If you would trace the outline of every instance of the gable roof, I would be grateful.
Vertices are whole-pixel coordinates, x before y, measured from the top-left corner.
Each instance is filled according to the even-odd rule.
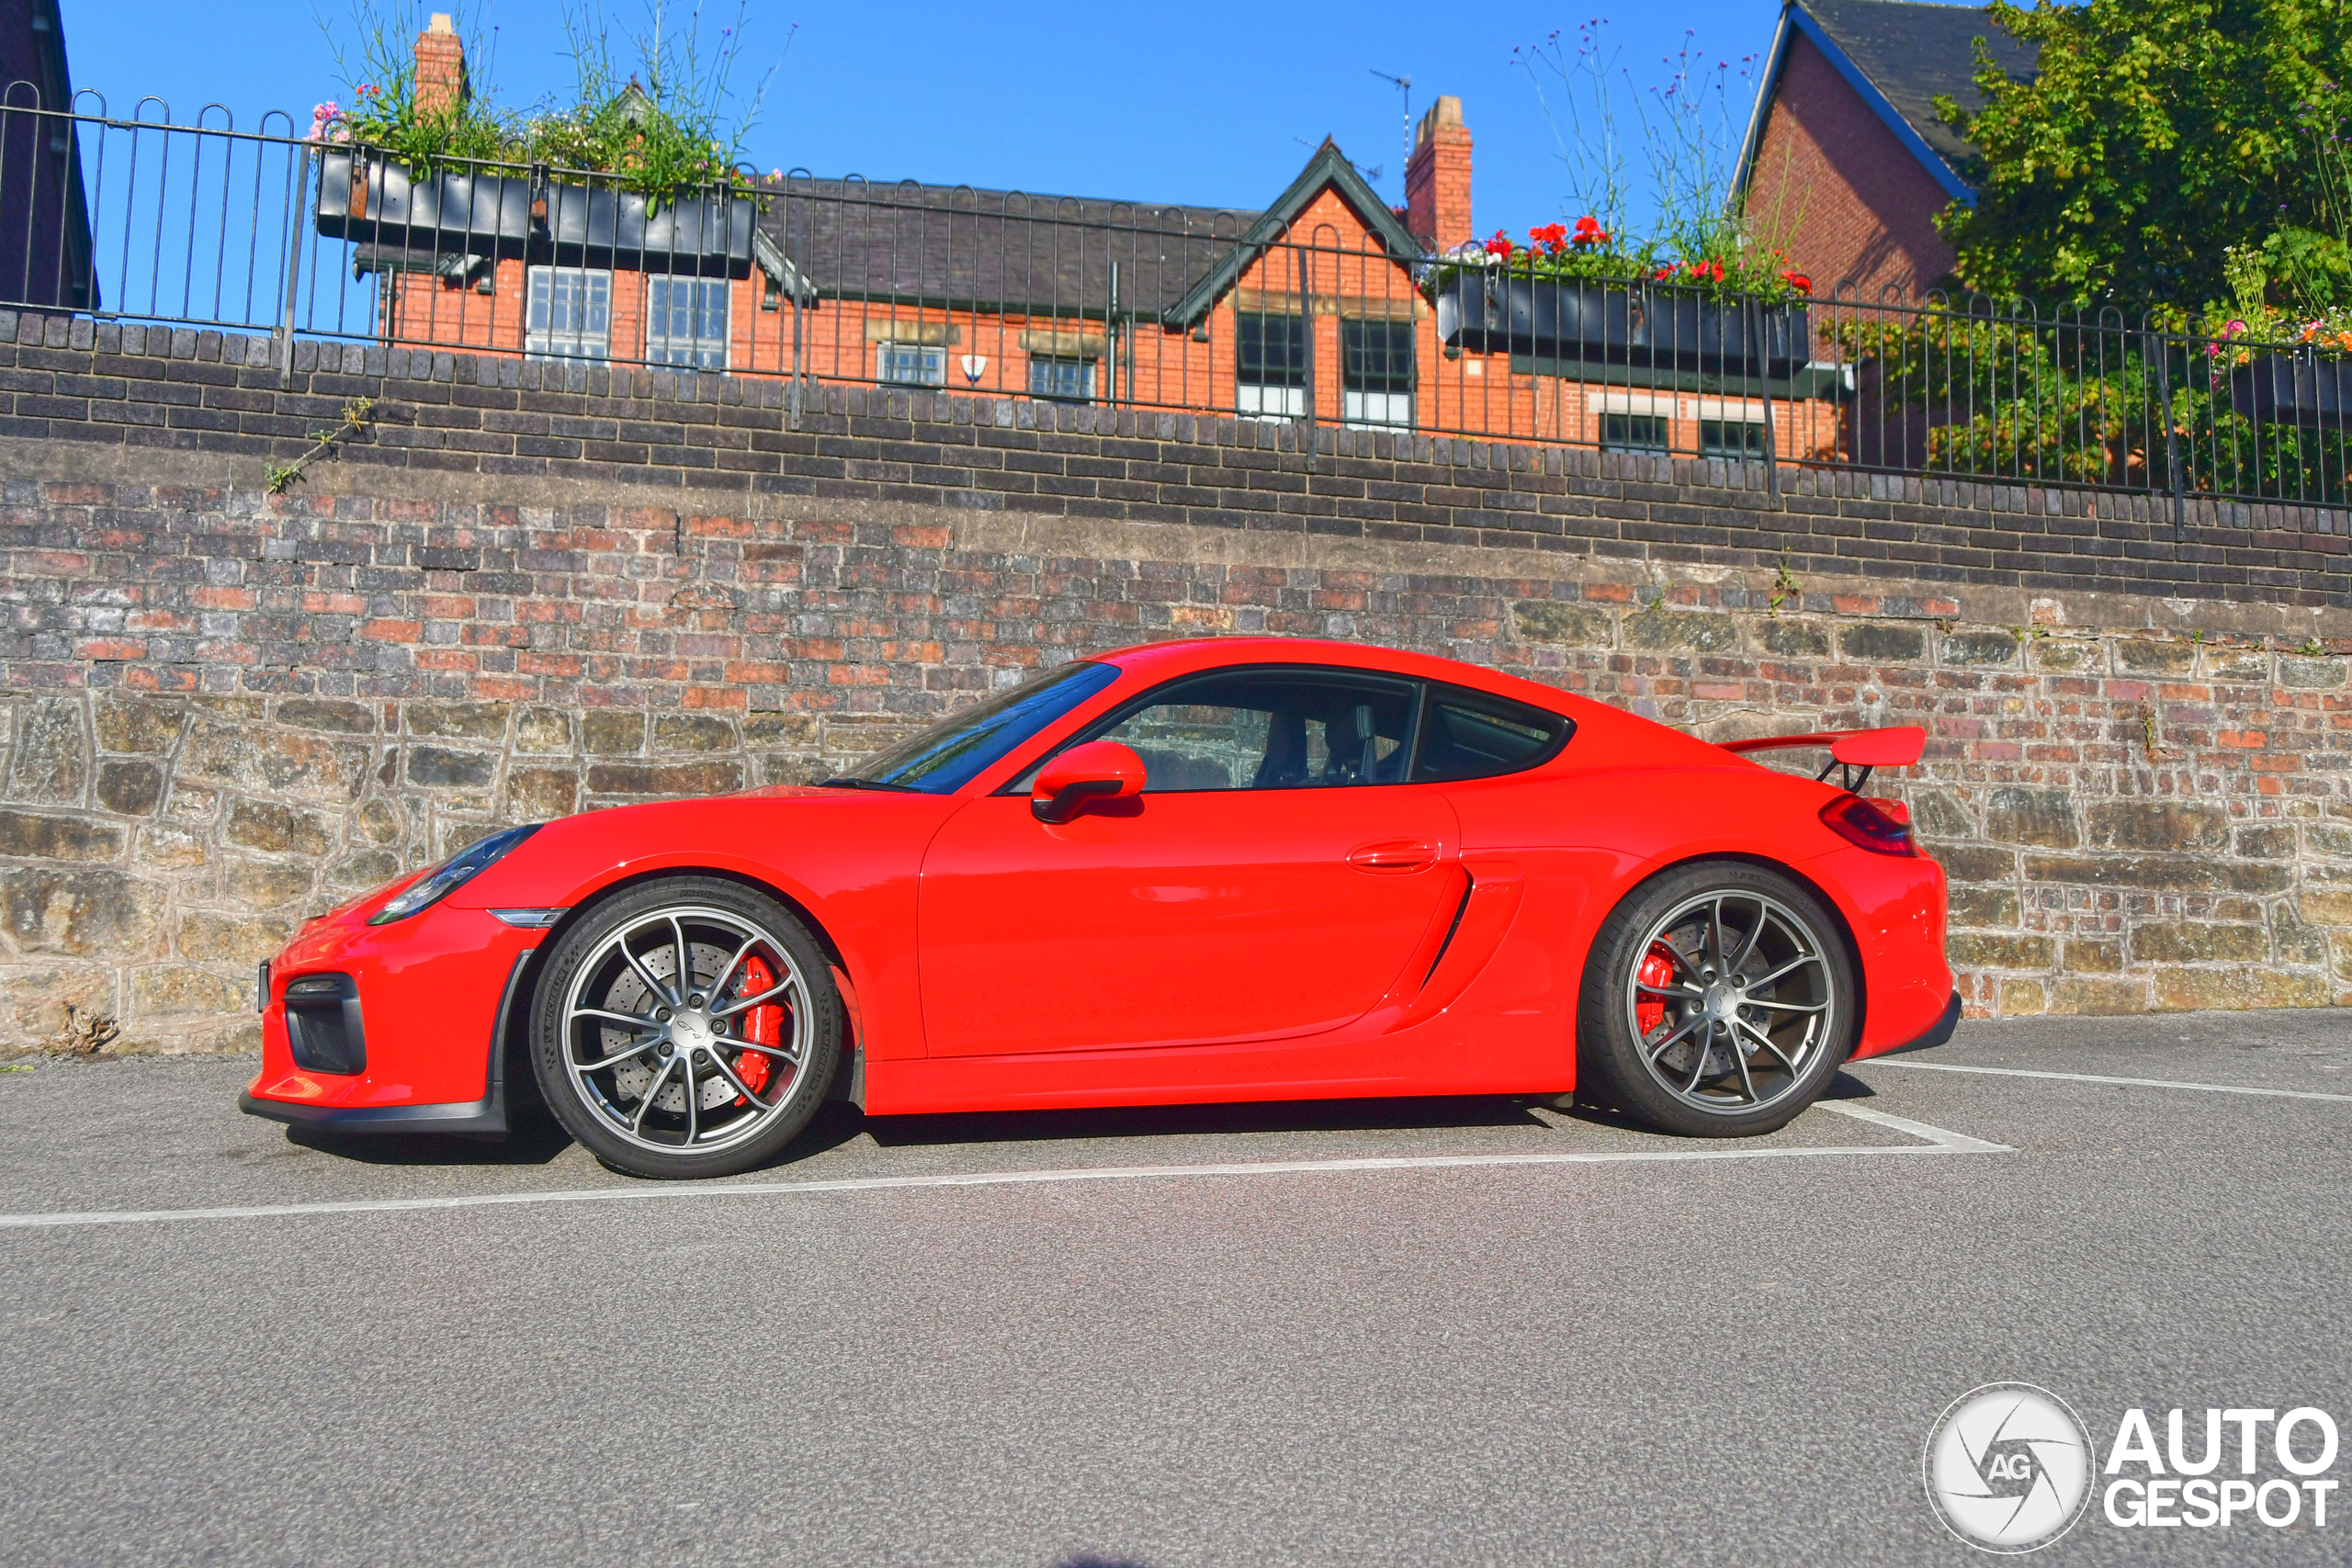
[[[1190,327],[1209,311],[1270,245],[1281,239],[1292,224],[1326,188],[1334,188],[1381,242],[1385,250],[1401,263],[1419,258],[1421,248],[1391,208],[1381,199],[1329,136],[1299,175],[1273,204],[1260,215],[1237,244],[1166,311],[1163,323],[1171,328]]]
[[[1253,210],[1172,206],[901,182],[891,184],[795,175],[761,183],[772,196],[757,222],[776,276],[786,270],[808,296],[1102,319],[1112,312],[1114,267],[1119,316],[1157,318],[1241,237],[1261,216]]]
[[[1792,37],[1802,35],[1816,47],[1945,190],[1955,199],[1973,203],[1977,151],[1938,116],[1933,99],[1946,94],[1966,109],[1981,108],[1984,100],[1973,85],[1975,39],[1984,38],[1996,63],[2012,77],[2030,79],[2036,72],[2037,50],[1995,26],[1987,12],[1973,6],[1924,3],[1919,0],[1788,0],[1741,155],[1737,182],[1744,189]]]

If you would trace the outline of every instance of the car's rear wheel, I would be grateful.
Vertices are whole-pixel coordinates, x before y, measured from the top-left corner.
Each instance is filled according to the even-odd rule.
[[[1687,1135],[1740,1136],[1774,1131],[1813,1103],[1850,1052],[1858,1011],[1851,962],[1831,913],[1816,895],[1782,872],[1745,862],[1702,862],[1672,869],[1637,889],[1608,919],[1587,962],[1578,1018],[1579,1100],[1602,1100],[1662,1130]]]
[[[838,1060],[841,1005],[826,958],[805,927],[779,902],[750,887],[719,878],[680,876],[641,884],[594,907],[558,939],[537,990],[531,1043],[535,1078],[549,1107],[570,1133],[606,1165],[652,1179],[712,1177],[750,1169],[780,1151],[805,1127],[827,1090]]]

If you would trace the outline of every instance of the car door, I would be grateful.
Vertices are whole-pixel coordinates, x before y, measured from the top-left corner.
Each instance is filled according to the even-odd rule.
[[[1049,826],[1033,816],[1025,776],[1005,792],[973,800],[944,825],[925,855],[919,910],[920,963],[927,1047],[932,1055],[1016,1054],[1281,1038],[1332,1031],[1368,1012],[1460,902],[1455,817],[1438,787],[1404,782],[1419,698],[1417,683],[1346,671],[1253,666],[1178,680],[1114,712],[1076,739],[1114,739],[1136,749],[1148,765],[1144,792]]]

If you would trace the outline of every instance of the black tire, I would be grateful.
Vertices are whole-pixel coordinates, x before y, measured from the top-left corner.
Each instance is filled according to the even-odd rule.
[[[1636,888],[1607,919],[1587,959],[1577,1018],[1578,1101],[1610,1105],[1662,1131],[1687,1136],[1737,1137],[1773,1132],[1814,1103],[1849,1054],[1860,1025],[1857,988],[1842,928],[1820,897],[1784,872],[1748,862],[1703,861],[1671,868]]]
[[[679,875],[639,884],[593,906],[560,936],[542,968],[532,1000],[530,1056],[539,1095],[568,1133],[611,1168],[656,1179],[731,1175],[771,1160],[800,1134],[822,1102],[839,1062],[842,1010],[828,958],[803,923],[779,901],[752,887],[715,876]],[[674,986],[683,955],[686,985]]]

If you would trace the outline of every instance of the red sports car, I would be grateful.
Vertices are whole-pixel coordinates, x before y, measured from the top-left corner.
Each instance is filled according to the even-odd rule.
[[[869,1114],[1359,1096],[1577,1093],[1678,1134],[1723,1137],[1774,1130],[1812,1102],[1844,1060],[1944,1039],[1960,1009],[1945,958],[1945,879],[1915,846],[1901,806],[1860,795],[1871,768],[1918,760],[1917,728],[1713,744],[1540,683],[1433,657],[1337,643],[1228,638],[1150,645],[1063,665],[960,712],[825,784],[619,808],[496,832],[457,856],[311,921],[263,971],[264,1064],[243,1109],[328,1130],[502,1134],[523,1072],[566,1129],[607,1164],[650,1178],[723,1175],[775,1156],[829,1097],[854,1100]],[[1780,744],[1830,748],[1821,777],[1769,770],[1736,753]]]

